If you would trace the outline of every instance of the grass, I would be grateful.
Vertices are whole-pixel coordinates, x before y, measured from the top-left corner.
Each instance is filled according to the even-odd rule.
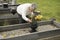
[[[17,3],[21,3],[19,4],[26,3],[36,3],[37,5],[37,10],[41,11],[41,13],[44,17],[44,19],[46,19],[55,18],[59,23],[60,21],[60,0],[17,0]]]

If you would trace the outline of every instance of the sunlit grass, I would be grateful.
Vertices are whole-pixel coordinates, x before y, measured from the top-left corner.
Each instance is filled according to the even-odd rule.
[[[37,10],[41,11],[41,13],[44,17],[44,19],[56,18],[58,22],[59,21],[60,23],[60,0],[17,0],[17,3],[22,3],[20,4],[25,3],[36,3],[37,5]]]

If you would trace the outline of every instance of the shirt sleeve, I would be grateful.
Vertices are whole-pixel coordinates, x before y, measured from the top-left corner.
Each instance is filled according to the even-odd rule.
[[[26,17],[26,14],[22,14],[22,18],[26,21],[30,20],[29,19],[29,18]]]

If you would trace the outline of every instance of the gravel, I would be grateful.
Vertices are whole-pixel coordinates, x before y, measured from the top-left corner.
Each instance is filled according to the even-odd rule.
[[[29,28],[23,28],[25,29],[20,29],[11,31],[3,32],[0,33],[0,39],[1,39],[4,38],[2,39],[8,38],[12,38],[18,36],[26,35],[27,34],[31,32],[28,32],[32,29]],[[36,30],[39,32],[44,32],[45,31],[57,29],[55,26],[49,25],[42,25],[44,26],[39,26]]]

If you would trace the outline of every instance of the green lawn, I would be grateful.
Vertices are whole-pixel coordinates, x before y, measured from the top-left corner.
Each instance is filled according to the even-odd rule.
[[[22,3],[20,4],[25,3],[36,3],[37,5],[37,10],[41,11],[41,13],[44,17],[44,19],[56,18],[57,21],[60,22],[60,0],[17,0],[17,3]]]

